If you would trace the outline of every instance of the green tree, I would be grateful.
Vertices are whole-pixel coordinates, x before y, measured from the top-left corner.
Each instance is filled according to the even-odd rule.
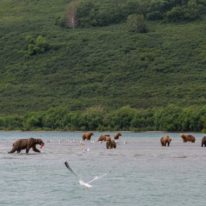
[[[98,8],[94,2],[92,1],[81,1],[78,6],[78,7],[76,11],[76,15],[79,27],[86,27],[95,26],[97,22],[96,18],[97,14]]]
[[[147,25],[146,27],[145,19],[143,15],[131,14],[133,15],[129,15],[127,19],[127,23],[128,31],[133,32],[144,33],[148,32]]]
[[[27,36],[26,38],[27,44],[28,42],[27,49],[27,54],[30,56],[38,54],[44,53],[50,49],[50,46],[47,41],[46,38],[40,35],[35,38],[37,39],[35,39],[31,36]]]
[[[35,129],[39,128],[37,129],[42,129],[43,125],[42,124],[42,115],[39,113],[30,113],[26,115],[23,119],[23,130],[30,130]]]
[[[85,129],[88,130],[95,130],[99,129],[99,128],[103,123],[104,112],[102,108],[94,107],[87,109],[81,116],[83,120]]]
[[[160,109],[155,112],[154,119],[155,126],[157,130],[177,131],[181,130],[180,123],[180,118],[179,118],[182,112],[181,108],[178,107],[174,105],[170,105],[168,106]]]
[[[114,130],[114,129],[119,130],[129,130],[131,127],[132,120],[133,120],[135,116],[136,110],[130,107],[130,106],[126,106],[112,112],[109,114],[109,118],[110,122],[109,123],[110,127]]]

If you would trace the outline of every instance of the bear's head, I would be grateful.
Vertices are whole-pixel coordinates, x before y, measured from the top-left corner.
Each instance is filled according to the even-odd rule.
[[[45,145],[43,141],[41,140],[43,139],[36,139],[36,144],[39,144],[40,145],[40,149],[41,148]]]

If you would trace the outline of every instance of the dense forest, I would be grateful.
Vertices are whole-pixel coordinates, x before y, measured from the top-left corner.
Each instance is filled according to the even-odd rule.
[[[21,129],[25,130],[38,129],[85,130],[158,130],[181,131],[204,131],[206,127],[206,72],[205,68],[206,60],[206,0],[200,0],[72,0],[0,0],[0,7],[0,129]]]

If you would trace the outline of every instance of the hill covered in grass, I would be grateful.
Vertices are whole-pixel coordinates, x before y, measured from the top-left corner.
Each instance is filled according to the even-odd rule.
[[[144,111],[151,109],[155,111],[171,104],[184,109],[192,106],[200,108],[206,104],[206,72],[205,68],[206,62],[206,21],[204,17],[206,7],[204,1],[185,0],[180,1],[174,0],[140,1],[136,0],[120,1],[110,1],[106,0],[98,1],[91,0],[77,1],[61,0],[0,0],[0,113],[3,117],[17,115],[22,118],[27,114],[33,112],[46,112],[50,109],[63,107],[68,112],[77,112],[89,110],[96,107],[98,111],[115,111],[125,106]],[[128,28],[128,15],[143,15],[147,33],[131,32]],[[75,25],[69,26],[71,12],[75,21]],[[47,128],[53,128],[52,124]],[[89,126],[82,129],[90,129]]]

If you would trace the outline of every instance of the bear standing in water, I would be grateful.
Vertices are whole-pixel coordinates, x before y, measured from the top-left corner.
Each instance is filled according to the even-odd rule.
[[[116,142],[113,140],[111,139],[107,141],[106,144],[106,148],[109,149],[116,149]]]
[[[83,140],[91,140],[91,138],[93,134],[92,132],[87,132],[83,134],[82,139]]]
[[[162,146],[168,146],[169,147],[172,140],[169,136],[165,136],[161,138],[160,141]]]
[[[181,134],[181,137],[184,143],[186,142],[190,142],[195,143],[195,137],[192,135]]]
[[[201,147],[202,145],[202,147],[205,146],[206,148],[206,137],[205,135],[202,139]]]
[[[41,149],[44,145],[44,142],[40,139],[28,138],[30,139],[20,139],[13,143],[13,146],[12,150],[8,153],[13,153],[17,151],[17,153],[18,153],[22,152],[20,151],[26,149],[26,153],[28,154],[30,149],[32,148],[34,152],[39,152],[40,154],[40,149],[39,151],[36,147],[37,144],[41,146],[40,147]]]

